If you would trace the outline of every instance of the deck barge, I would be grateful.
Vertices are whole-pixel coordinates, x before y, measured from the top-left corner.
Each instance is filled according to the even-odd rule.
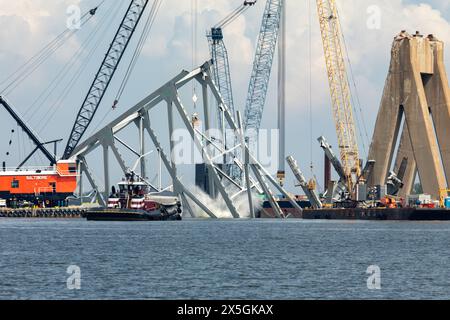
[[[311,219],[334,220],[385,220],[400,221],[404,220],[409,221],[450,221],[450,209],[440,208],[363,208],[333,208],[311,209],[309,201],[297,201],[298,205],[303,208],[303,212],[298,212],[290,203],[289,201],[281,200],[278,203],[285,217],[290,218],[311,220]],[[277,218],[269,202],[265,201],[261,209],[258,213],[257,218]]]
[[[82,218],[86,213],[88,209],[86,208],[57,208],[35,209],[28,208],[20,209],[8,209],[0,209],[0,218],[63,218],[67,219],[74,218]]]
[[[400,221],[404,220],[409,221],[450,221],[450,209],[408,208],[397,208],[393,209],[379,208],[372,208],[368,209],[364,208],[355,208],[353,209],[325,209],[315,210],[309,209],[303,211],[302,216],[303,219],[315,219],[338,220],[383,220]]]

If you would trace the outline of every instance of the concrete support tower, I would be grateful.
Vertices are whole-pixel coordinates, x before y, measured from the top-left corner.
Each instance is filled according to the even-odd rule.
[[[404,197],[411,192],[417,172],[418,172],[424,192],[432,195],[434,199],[439,199],[439,190],[446,188],[450,181],[450,147],[446,145],[450,142],[450,92],[444,64],[443,43],[431,35],[424,37],[417,32],[413,37],[403,30],[395,39],[393,45],[391,63],[375,128],[374,135],[368,158],[376,161],[370,185],[384,185],[393,162],[396,145],[400,135],[400,141],[395,162],[394,171],[398,170],[403,159],[407,158],[407,167],[404,178],[404,186],[399,195]],[[400,132],[404,120],[403,131]]]

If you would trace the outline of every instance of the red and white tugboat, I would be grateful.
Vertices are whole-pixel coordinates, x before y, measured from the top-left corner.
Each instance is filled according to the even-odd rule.
[[[89,210],[85,215],[86,219],[92,221],[170,221],[182,219],[181,212],[182,214],[181,204],[178,197],[168,192],[156,193],[150,193],[149,187],[146,183],[139,181],[134,181],[134,174],[130,174],[125,181],[120,182],[118,191],[113,187],[112,193],[108,201],[107,208],[95,209]]]

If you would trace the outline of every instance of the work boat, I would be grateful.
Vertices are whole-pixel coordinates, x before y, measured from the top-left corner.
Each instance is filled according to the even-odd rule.
[[[159,221],[182,220],[182,211],[180,201],[178,197],[169,192],[152,193],[149,191],[150,187],[144,182],[134,180],[134,175],[129,175],[126,179],[118,184],[119,188],[118,193],[114,187],[108,201],[107,208],[95,209],[89,210],[85,215],[86,219],[92,221]]]

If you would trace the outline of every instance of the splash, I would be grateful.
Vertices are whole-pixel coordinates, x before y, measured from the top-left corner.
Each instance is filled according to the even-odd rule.
[[[231,213],[222,197],[219,195],[216,199],[212,199],[209,195],[199,188],[197,187],[193,187],[194,193],[198,200],[213,212],[216,217],[220,219],[229,219],[233,218]],[[247,193],[243,193],[235,198],[233,202],[236,208],[242,219],[247,219],[251,217],[249,206]],[[195,216],[194,218],[210,218],[198,205],[191,201],[189,203],[191,206]],[[259,211],[262,207],[263,202],[257,195],[253,193],[253,205],[255,211]]]

